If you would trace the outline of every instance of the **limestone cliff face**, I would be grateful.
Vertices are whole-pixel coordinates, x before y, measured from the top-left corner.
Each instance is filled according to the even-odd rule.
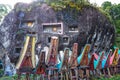
[[[1,39],[0,37],[0,42],[1,46],[0,44],[2,50],[3,48],[4,52],[5,50],[8,51],[12,51],[13,50],[12,46],[13,48],[14,41],[14,37],[16,33],[16,25],[14,24],[16,21],[16,17],[14,11],[11,11],[4,19],[0,26],[0,35]],[[2,53],[4,53],[3,51]],[[1,50],[0,49],[0,51],[1,51]]]
[[[97,51],[98,52],[102,50],[106,50],[110,49],[113,44],[114,41],[115,31],[114,27],[106,17],[106,16],[101,13],[100,11],[93,7],[89,6],[84,6],[81,11],[79,11],[75,9],[70,8],[69,6],[65,9],[64,9],[57,11],[56,11],[46,4],[35,3],[27,4],[23,3],[20,3],[16,4],[14,9],[7,15],[0,26],[0,41],[6,49],[7,50],[11,53],[14,53],[14,49],[16,45],[19,46],[23,46],[20,44],[22,44],[24,39],[24,35],[27,32],[17,29],[22,25],[19,23],[25,20],[34,20],[36,21],[35,26],[37,27],[36,30],[36,31],[38,35],[38,39],[37,41],[42,43],[44,45],[48,45],[47,43],[48,37],[52,36],[54,34],[44,34],[43,31],[43,23],[55,23],[62,22],[63,24],[63,34],[56,36],[59,36],[60,40],[59,50],[60,50],[67,46],[71,48],[74,42],[78,42],[79,44],[79,51],[81,50],[83,46],[87,43],[91,44],[91,51],[93,52]],[[64,36],[66,36],[69,38],[68,43],[67,45],[64,45]],[[71,28],[75,28],[76,30],[77,31],[70,32]],[[54,35],[56,35],[55,33]]]

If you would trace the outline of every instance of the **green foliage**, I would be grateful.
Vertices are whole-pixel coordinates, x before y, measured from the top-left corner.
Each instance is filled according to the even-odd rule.
[[[17,80],[18,79],[18,75],[16,74],[13,76],[4,76],[0,78],[0,80]],[[26,77],[24,73],[23,75],[22,73],[21,78],[20,80],[26,80]],[[34,80],[35,75],[31,74],[30,76],[30,80]]]
[[[99,78],[92,77],[90,80],[120,80],[120,75],[116,75],[109,78],[105,78],[107,77],[102,76]]]
[[[11,9],[10,5],[0,4],[0,23],[2,19]]]
[[[81,8],[85,5],[89,5],[90,4],[88,0],[47,0],[47,3],[51,6],[56,10],[61,10],[67,7],[68,6],[73,7],[71,8],[76,8],[77,10],[81,10]]]
[[[102,6],[103,10],[105,10],[109,7],[112,6],[111,2],[107,1],[103,3]]]
[[[7,77],[4,77],[0,78],[0,80],[16,80],[11,77],[5,76]]]
[[[92,76],[91,75],[90,80],[120,80],[120,75],[115,75],[110,78],[107,78],[103,76],[102,76],[98,78],[94,77],[96,76]],[[17,74],[11,77],[5,76],[1,78],[0,79],[1,80],[17,80],[17,76],[18,78]],[[21,80],[25,80],[25,75],[22,75],[21,78]],[[31,75],[31,80],[33,80],[32,77],[33,79],[33,75]]]
[[[103,3],[101,7],[102,7],[102,9],[110,15],[114,24],[116,28],[116,34],[120,34],[120,4],[110,4],[112,3],[107,1]],[[120,41],[120,36],[116,36],[115,43],[115,45],[119,47],[120,49],[120,43],[119,39]]]
[[[120,11],[120,4],[118,5],[114,5],[110,7],[109,14],[111,15],[114,20],[119,20],[120,18],[120,13],[119,15]]]
[[[109,13],[105,11],[101,8],[99,8],[99,10],[102,14],[103,12],[103,16],[104,14],[111,22],[112,24],[113,22],[113,20]]]
[[[0,80],[17,80],[18,76],[17,74],[13,76],[4,76],[0,78]],[[23,75],[21,78],[21,80],[25,80]]]
[[[3,76],[4,72],[4,70],[2,69],[0,69],[0,77]]]

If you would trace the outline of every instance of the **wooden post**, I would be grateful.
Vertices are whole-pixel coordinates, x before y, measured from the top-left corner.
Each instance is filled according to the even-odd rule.
[[[101,76],[102,63],[102,62],[104,55],[105,52],[103,51],[100,56],[99,60],[97,64],[96,69],[97,72],[95,72],[99,75],[97,76]]]
[[[28,73],[26,73],[26,80],[30,80],[30,74]]]
[[[77,65],[78,65],[77,61],[78,49],[78,43],[74,43],[73,45],[72,54],[70,57],[69,65],[70,69],[70,74],[71,80],[78,80],[78,71],[76,71],[77,69]]]
[[[68,80],[68,73],[70,72],[68,71],[69,70],[69,64],[68,64],[68,61],[69,61],[69,55],[71,51],[70,50],[69,48],[66,48],[64,49],[64,55],[63,55],[63,59],[61,63],[61,67],[60,67],[60,70],[61,72],[59,73],[64,74],[60,78],[61,78],[61,80],[62,80],[62,77],[63,79]],[[65,74],[65,75],[64,75]]]
[[[17,70],[18,77],[17,80],[21,80],[21,73]]]
[[[70,74],[69,72],[70,76],[70,80],[78,80],[78,71],[77,67],[72,68],[70,70]]]

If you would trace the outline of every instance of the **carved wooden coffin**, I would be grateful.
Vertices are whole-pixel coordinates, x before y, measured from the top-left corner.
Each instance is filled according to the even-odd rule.
[[[112,63],[111,61],[112,64],[110,65],[115,66],[118,64],[119,57],[118,52],[119,48],[116,48],[114,52],[113,57],[111,57],[111,58]]]
[[[51,36],[51,40],[49,52],[47,58],[47,65],[50,66],[55,66],[57,64],[57,60],[58,48],[58,37],[53,36],[52,38]]]
[[[69,63],[70,67],[76,67],[78,65],[77,61],[78,49],[78,43],[74,43],[72,51],[72,53]]]
[[[18,63],[17,62],[16,69],[17,69],[21,72],[31,72],[34,67],[35,69],[36,64],[35,66],[35,43],[36,41],[35,36],[31,36],[27,35],[26,38],[23,49],[22,49]]]
[[[64,52],[64,56],[62,64],[62,67],[60,68],[67,69],[68,69],[69,65],[68,63],[69,61],[70,49],[69,48],[65,48]]]
[[[103,51],[98,62],[96,69],[101,69],[102,67],[102,63],[104,56],[105,52]]]
[[[88,44],[86,44],[82,53],[77,59],[79,65],[82,66],[87,66],[89,63],[88,54],[90,49],[90,45]]]
[[[96,53],[92,54],[89,64],[89,68],[90,70],[94,70],[94,63],[95,55],[94,54]]]
[[[108,54],[105,64],[103,66],[104,68],[108,68],[110,65],[110,59],[112,54],[112,50],[110,50],[110,52]]]
[[[99,56],[96,53],[93,53],[91,57],[91,58],[89,63],[89,68],[90,70],[94,70],[96,65],[97,66],[99,62],[99,67],[101,67],[102,64],[101,64],[100,57],[102,58],[102,55]],[[103,56],[103,57],[105,57]],[[100,64],[101,64],[101,65]]]
[[[38,64],[36,68],[36,73],[39,74],[44,74],[45,72],[46,67],[45,60],[45,51],[43,51],[40,53],[39,60]]]
[[[101,51],[99,58],[96,60],[95,58],[94,62],[94,69],[101,69],[102,67],[102,60],[104,56],[104,52],[105,54],[104,50],[102,53]]]
[[[65,48],[63,54],[62,56],[61,54],[61,60],[56,66],[59,70],[60,71],[68,68],[69,66],[69,60],[71,52],[69,48]]]

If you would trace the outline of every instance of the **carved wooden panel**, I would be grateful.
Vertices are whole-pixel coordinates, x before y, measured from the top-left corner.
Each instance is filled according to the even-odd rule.
[[[20,72],[31,72],[34,67],[35,69],[35,51],[34,53],[35,47],[35,36],[29,36],[27,35],[24,45],[23,49],[22,49],[20,57],[17,65],[16,68],[19,69]]]
[[[118,54],[118,50],[120,49],[116,48],[115,51],[115,53],[113,54],[115,54],[113,59],[112,66],[114,66],[118,64],[119,55]]]
[[[78,43],[74,43],[73,46],[72,54],[70,59],[69,63],[71,67],[76,67],[78,65],[77,61],[78,49]]]
[[[83,54],[81,58],[80,65],[83,66],[87,66],[89,62],[88,55],[90,49],[90,45],[89,44],[85,44],[87,45],[85,46]]]
[[[48,55],[47,60],[48,63],[46,63],[50,66],[54,66],[57,62],[57,58],[58,48],[58,37],[51,37],[51,41],[50,48]]]
[[[39,57],[39,62],[37,66],[37,70],[36,73],[39,74],[44,74],[45,72],[46,65],[45,62],[45,52],[41,52],[40,56]]]
[[[101,69],[102,67],[102,62],[104,55],[105,51],[104,53],[103,51],[98,62],[96,69]]]
[[[95,57],[93,53],[92,55],[89,63],[89,66],[90,70],[94,70],[94,61]]]
[[[69,48],[65,48],[64,53],[64,57],[62,65],[62,68],[68,68],[69,64],[68,66],[69,58],[69,52],[70,52]]]

